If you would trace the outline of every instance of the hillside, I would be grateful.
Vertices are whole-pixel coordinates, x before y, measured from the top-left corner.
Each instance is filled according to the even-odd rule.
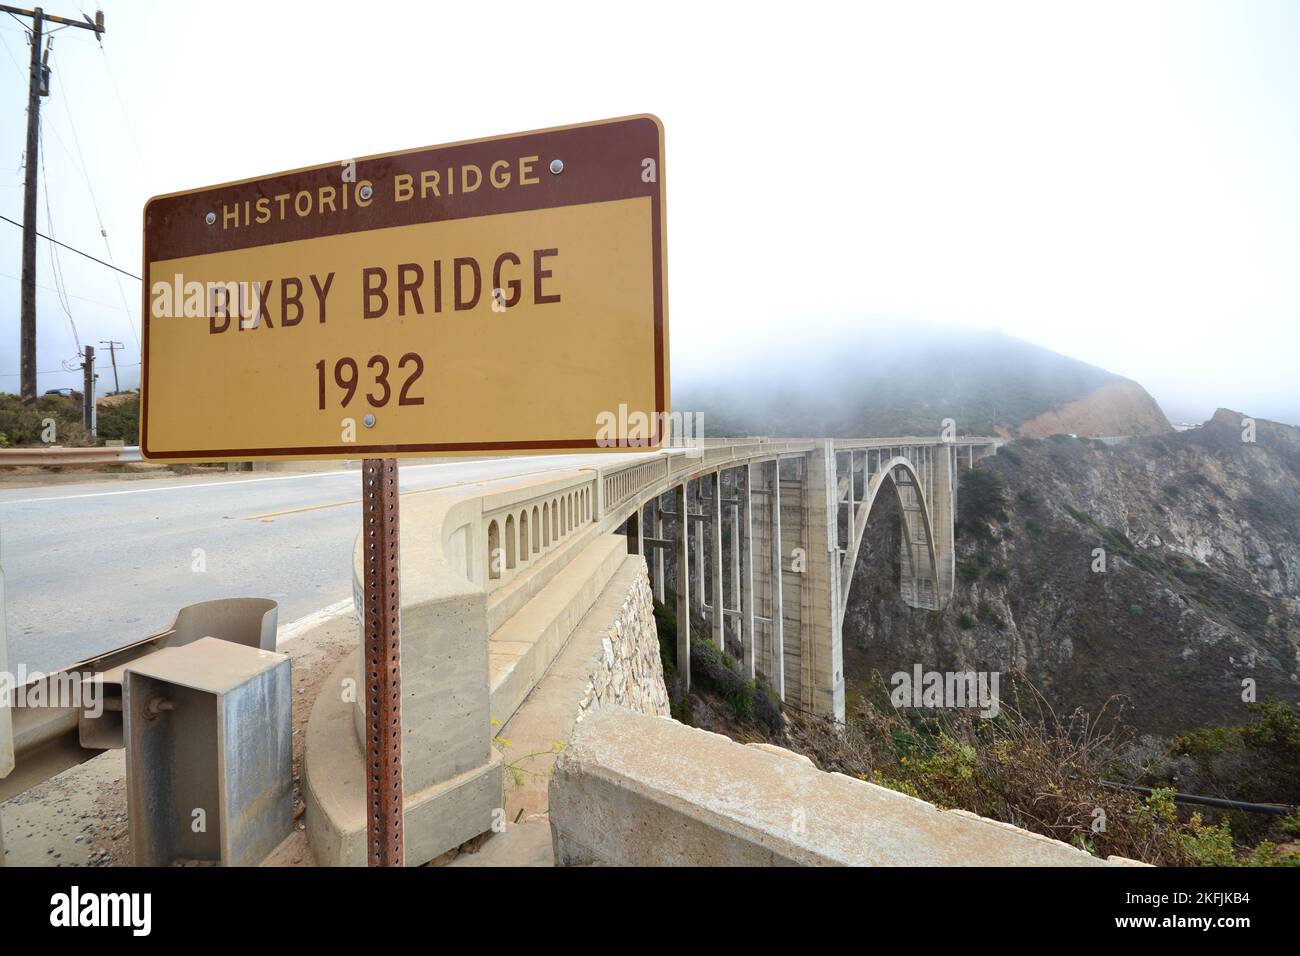
[[[937,433],[944,418],[952,418],[962,434],[1040,435],[1056,431],[1091,436],[1161,433],[1172,429],[1158,406],[1140,385],[1104,370],[1001,333],[966,329],[925,330],[900,336],[893,331],[858,329],[831,343],[812,341],[776,343],[740,364],[743,376],[722,365],[703,375],[681,374],[674,382],[674,407],[704,414],[707,435],[743,435],[859,437]]]
[[[1069,434],[1086,437],[1127,436],[1158,434],[1172,430],[1170,423],[1154,399],[1136,382],[1122,380],[1104,385],[1087,395],[1020,424],[1014,433],[1022,437],[1044,438],[1057,434]]]
[[[1057,709],[1098,708],[1114,694],[1127,698],[1129,722],[1143,732],[1173,733],[1204,725],[1244,721],[1243,679],[1255,681],[1256,697],[1300,701],[1300,429],[1260,420],[1254,444],[1242,441],[1241,414],[1222,410],[1200,430],[1137,439],[1115,446],[1064,437],[1014,442],[973,472],[962,471],[958,497],[958,589],[952,604],[940,617],[903,607],[896,588],[897,521],[887,507],[873,514],[868,546],[861,550],[844,630],[847,675],[851,681],[875,670],[887,674],[921,661],[938,669],[1020,670],[1027,674]],[[1105,551],[1106,571],[1094,571],[1097,547]]]

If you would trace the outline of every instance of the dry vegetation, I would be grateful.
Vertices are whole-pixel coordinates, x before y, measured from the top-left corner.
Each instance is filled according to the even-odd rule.
[[[806,714],[793,715],[790,741],[823,769],[837,771],[911,794],[945,808],[961,808],[1067,842],[1101,856],[1118,855],[1158,865],[1296,864],[1300,859],[1265,838],[1249,849],[1235,844],[1229,821],[1207,822],[1205,811],[1189,812],[1174,805],[1172,789],[1158,789],[1146,798],[1105,784],[1120,775],[1133,742],[1122,721],[1123,706],[1115,700],[1094,717],[1080,710],[1059,716],[1024,679],[1015,681],[996,719],[982,719],[975,710],[917,711],[893,708],[887,700],[858,702],[844,726]],[[1295,817],[1279,822],[1280,833],[1294,832]]]

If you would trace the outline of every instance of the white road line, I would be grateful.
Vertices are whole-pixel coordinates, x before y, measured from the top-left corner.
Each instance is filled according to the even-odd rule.
[[[196,488],[225,487],[250,483],[316,478],[352,474],[360,476],[360,470],[342,470],[340,471],[270,476],[259,478],[158,486],[146,488],[67,495],[54,495],[38,498],[21,499],[9,501],[0,501],[0,505],[32,503],[139,494],[163,491],[183,490]],[[421,468],[448,467],[455,465],[465,465],[464,461],[457,461],[404,466],[403,472]]]
[[[349,597],[284,625],[278,627],[276,647],[278,651],[289,642],[311,629],[333,619],[344,616],[355,616],[354,601]]]

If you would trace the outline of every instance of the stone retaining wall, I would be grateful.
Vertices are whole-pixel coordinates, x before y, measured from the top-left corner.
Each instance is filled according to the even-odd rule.
[[[579,721],[596,708],[613,704],[652,716],[667,716],[671,709],[664,679],[657,631],[653,610],[653,596],[643,563],[617,614],[601,641],[602,654],[597,659],[586,690],[579,704]]]

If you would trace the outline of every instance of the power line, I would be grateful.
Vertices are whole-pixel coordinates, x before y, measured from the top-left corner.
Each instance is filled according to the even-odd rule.
[[[68,320],[78,352],[83,351],[76,325],[72,315],[71,306],[66,293],[66,288],[56,247],[50,246],[51,271],[56,289],[56,297]],[[45,150],[43,144],[43,135],[44,123],[38,130],[40,147],[39,152],[42,180],[44,192],[47,227],[53,233],[52,211],[49,200],[49,177],[45,165]]]
[[[100,233],[105,245],[109,262],[115,266],[114,257],[97,198],[89,174],[80,145],[79,138],[70,105],[70,86],[65,83],[63,101],[76,147],[78,160],[92,203],[100,229]],[[122,305],[127,324],[137,348],[140,349],[140,340],[133,321],[131,310],[119,281],[115,276],[115,283]]]
[[[144,180],[148,184],[152,179],[144,153],[140,146],[119,91],[111,65],[101,39],[99,45],[105,66],[109,76],[111,84],[129,134],[135,148]]]
[[[38,236],[91,260],[138,281],[142,281],[141,277],[118,267],[112,264],[52,238],[38,231],[35,231]],[[0,215],[1,219],[21,229],[22,225],[6,216]]]
[[[116,312],[120,305],[107,303],[100,300],[71,293],[65,293],[69,299],[74,299],[96,305],[102,308]],[[0,272],[0,278],[4,278],[15,281],[21,281],[20,277],[4,272]],[[49,291],[58,291],[53,286],[37,283],[37,287]]]
[[[48,370],[37,372],[41,375],[66,374],[80,373],[80,368],[62,368],[58,370]],[[142,363],[137,362],[135,363],[119,363],[119,369],[140,367]],[[0,377],[15,377],[20,375],[20,372],[12,372],[8,373],[0,373]]]
[[[0,41],[0,46],[3,46],[8,57],[23,78],[26,79],[25,71],[20,67],[9,48],[7,43]],[[24,25],[24,31],[26,31],[26,27]]]

